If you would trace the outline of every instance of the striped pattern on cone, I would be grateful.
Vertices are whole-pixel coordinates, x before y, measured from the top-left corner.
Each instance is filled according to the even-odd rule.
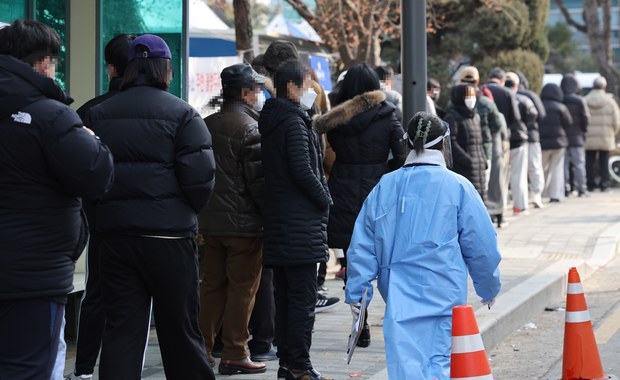
[[[567,292],[564,343],[562,374],[562,380],[572,380],[581,379],[598,380],[607,379],[602,368],[597,346],[594,335],[593,329],[580,278],[580,277],[575,267],[569,269]]]
[[[493,378],[482,340],[475,317],[473,309],[470,305],[461,305],[453,308],[452,327],[452,345],[450,375],[451,379],[466,380],[493,380]]]

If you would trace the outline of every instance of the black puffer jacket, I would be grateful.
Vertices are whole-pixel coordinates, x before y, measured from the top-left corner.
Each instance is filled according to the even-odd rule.
[[[590,118],[590,113],[585,99],[577,94],[580,90],[578,82],[574,76],[568,74],[563,77],[561,84],[561,88],[564,94],[563,103],[568,109],[572,118],[572,122],[566,130],[569,147],[583,147],[585,144],[585,137]]]
[[[323,174],[322,161],[318,136],[311,126],[311,121],[306,112],[289,100],[281,98],[270,98],[266,103],[260,115],[259,122],[265,179],[264,248],[264,264],[270,266],[292,266],[326,261],[328,257],[327,236],[327,221],[331,197]]]
[[[529,142],[531,136],[530,129],[535,127],[537,130],[538,128],[537,122],[538,118],[538,110],[531,98],[521,93],[517,93],[516,95],[521,116],[522,120],[521,121],[526,127],[527,138],[524,142]],[[535,132],[538,133],[538,131]]]
[[[402,140],[404,131],[395,113],[396,106],[386,101],[386,95],[381,91],[373,91],[355,97],[339,105],[326,114],[314,119],[314,128],[321,133],[327,132],[328,140],[336,156],[329,178],[329,187],[334,204],[330,210],[328,229],[329,246],[333,248],[348,248],[356,218],[368,194],[384,174],[402,166],[406,158],[406,148]],[[393,158],[388,164],[389,152],[392,152]]]
[[[568,109],[562,102],[563,97],[562,90],[556,85],[551,83],[544,86],[542,90],[541,97],[546,113],[546,117],[539,123],[540,131],[540,137],[541,149],[558,149],[568,147],[568,142],[566,132],[572,122],[572,118]]]
[[[452,108],[451,106],[446,116],[446,121],[450,126],[450,132],[453,160],[453,171],[462,175],[472,183],[480,195],[483,200],[486,199],[485,181],[486,157],[484,149],[480,117],[476,110],[471,110],[466,107],[464,102],[467,85],[458,85],[453,88],[451,95]]]
[[[533,143],[540,141],[539,124],[544,118],[546,116],[546,112],[541,100],[539,96],[533,91],[529,90],[525,87],[520,87],[518,94],[523,95],[527,97],[531,100],[535,107],[537,112],[537,118],[534,120],[526,123],[528,131],[528,142]]]
[[[207,207],[199,215],[199,226],[201,234],[216,236],[229,236],[250,237],[262,235],[262,209],[264,201],[264,178],[260,140],[261,136],[258,130],[258,113],[241,101],[230,101],[223,104],[222,111],[207,117],[205,121],[213,139],[213,150],[216,162],[215,189]]]
[[[187,103],[163,90],[143,85],[136,85],[114,96],[89,111],[86,122],[110,148],[114,156],[116,180],[112,189],[96,206],[96,217],[97,233],[105,234],[192,237],[197,231],[196,214],[202,210],[210,197],[214,184],[215,165],[209,132],[199,114]]]
[[[527,140],[527,131],[523,129],[525,126],[519,123],[521,118],[515,93],[510,90],[509,89],[494,82],[487,82],[487,88],[492,92],[494,101],[500,112],[504,115],[508,128],[511,147],[518,142],[522,142]],[[515,136],[512,135],[516,132]]]
[[[72,101],[52,80],[37,73],[28,65],[12,57],[0,54],[0,167],[0,296],[0,300],[63,296],[71,292],[75,262],[84,248],[88,237],[87,223],[81,211],[80,197],[99,198],[111,187],[113,176],[112,156],[107,147],[83,128],[83,123],[75,112],[66,105]]]

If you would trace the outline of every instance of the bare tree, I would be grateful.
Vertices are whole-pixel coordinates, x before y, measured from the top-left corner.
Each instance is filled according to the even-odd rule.
[[[250,5],[249,0],[234,0],[233,2],[235,25],[236,44],[238,53],[241,53],[245,62],[250,63],[254,57],[252,47],[253,27],[249,16],[250,14]]]
[[[612,59],[611,36],[611,0],[583,0],[583,24],[575,20],[570,14],[567,8],[562,0],[555,0],[566,20],[568,24],[580,31],[587,34],[595,62],[601,74],[607,79],[609,91],[618,96],[620,87],[620,72],[613,65]],[[602,14],[602,22],[598,13]]]
[[[375,66],[380,64],[381,42],[384,36],[392,36],[398,33],[400,20],[399,13],[400,0],[316,0],[316,9],[313,13],[302,0],[286,0],[317,32],[325,44],[334,51],[339,52],[341,59],[346,67],[362,62]]]

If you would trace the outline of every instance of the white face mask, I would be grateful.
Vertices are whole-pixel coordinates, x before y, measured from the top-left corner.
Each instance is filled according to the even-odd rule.
[[[261,111],[265,103],[266,99],[265,94],[261,91],[256,94],[256,101],[253,106],[253,109],[259,112]]]
[[[471,110],[475,107],[476,103],[476,98],[470,97],[466,97],[464,101],[467,108]]]
[[[302,108],[302,109],[307,110],[311,109],[317,97],[317,95],[315,91],[311,88],[302,93],[300,100],[300,104]]]

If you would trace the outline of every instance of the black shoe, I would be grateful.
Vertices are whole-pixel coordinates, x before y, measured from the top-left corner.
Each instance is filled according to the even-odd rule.
[[[589,197],[589,194],[585,191],[579,191],[578,193],[578,197]]]
[[[369,325],[366,322],[363,327],[356,345],[359,347],[365,348],[369,346],[371,342]]]
[[[251,354],[251,360],[254,362],[262,362],[276,360],[277,358],[277,354],[276,350],[272,347],[271,346],[270,350],[264,353],[258,354]]]
[[[286,377],[286,380],[333,380],[332,378],[323,376],[319,372],[312,368],[311,369],[305,370],[299,372],[292,370],[288,370],[288,377]]]
[[[280,366],[277,372],[277,379],[280,380],[284,380],[288,379],[291,375],[289,375],[290,373],[289,369],[287,367],[280,365]]]
[[[315,313],[317,313],[325,311],[330,309],[336,306],[340,299],[337,297],[326,297],[318,293],[317,294],[317,299],[315,307]]]
[[[549,202],[550,203],[559,203],[560,201],[560,200],[555,198],[551,198]]]

